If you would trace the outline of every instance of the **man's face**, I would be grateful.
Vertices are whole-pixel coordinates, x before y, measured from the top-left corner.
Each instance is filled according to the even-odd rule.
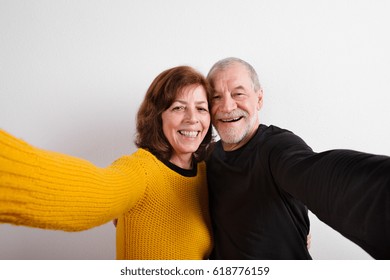
[[[263,93],[261,89],[255,91],[254,86],[247,69],[242,65],[238,63],[234,63],[224,70],[218,70],[212,74],[212,82],[214,90],[214,94],[212,100],[211,110],[212,122],[218,133],[222,141],[224,150],[235,150],[241,147],[249,141],[255,133],[259,124],[258,112],[262,105],[262,101]]]

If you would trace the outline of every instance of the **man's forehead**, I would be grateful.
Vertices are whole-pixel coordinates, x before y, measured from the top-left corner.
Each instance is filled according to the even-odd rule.
[[[213,81],[213,85],[214,89],[222,90],[230,89],[228,90],[239,89],[245,89],[252,86],[252,82],[249,75],[245,73],[241,73],[230,71],[221,71],[214,76]]]

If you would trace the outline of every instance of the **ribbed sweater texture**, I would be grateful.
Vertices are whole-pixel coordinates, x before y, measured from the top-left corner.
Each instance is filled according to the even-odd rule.
[[[77,231],[86,230],[106,223],[118,217],[116,233],[117,259],[207,259],[212,248],[205,163],[198,163],[196,176],[190,177],[184,176],[172,170],[145,149],[138,149],[135,153],[121,157],[105,169],[98,167],[88,161],[71,156],[36,148],[0,129],[0,222],[33,227],[69,231]]]

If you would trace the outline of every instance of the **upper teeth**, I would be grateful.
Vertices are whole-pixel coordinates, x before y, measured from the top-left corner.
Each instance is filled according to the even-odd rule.
[[[236,117],[238,118],[225,119],[220,120],[223,122],[230,122],[239,120],[241,117]]]
[[[181,131],[183,130],[179,131],[179,133],[185,136],[190,137],[195,137],[197,136],[199,132],[197,131]]]

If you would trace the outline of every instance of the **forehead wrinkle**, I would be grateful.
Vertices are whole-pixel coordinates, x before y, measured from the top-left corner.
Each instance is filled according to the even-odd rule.
[[[188,104],[188,102],[183,100],[177,99],[178,100],[174,100],[173,103],[178,102],[176,103],[184,104],[186,104],[184,105]],[[205,100],[200,100],[202,101],[195,101],[195,104],[207,104],[209,103]]]
[[[223,91],[215,90],[216,93],[222,93],[228,91],[226,92],[231,92],[237,90],[242,90],[246,91],[247,90],[245,86],[239,85],[232,88],[234,89],[230,90],[228,86],[223,87],[227,89],[226,90],[224,89],[221,90]]]
[[[235,87],[234,86],[233,90],[237,90],[240,89],[245,90],[246,88],[244,86],[240,85]]]

